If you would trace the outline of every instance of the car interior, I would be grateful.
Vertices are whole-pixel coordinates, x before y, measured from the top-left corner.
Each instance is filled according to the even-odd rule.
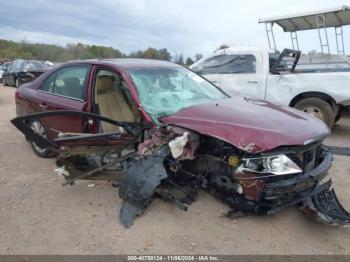
[[[56,86],[56,93],[68,96],[70,97],[82,99],[84,96],[84,90],[83,86],[80,82],[80,80],[76,77],[68,77],[62,79],[64,84],[63,86],[57,85]]]
[[[136,107],[132,101],[130,94],[127,88],[126,83],[120,76],[113,72],[105,70],[99,70],[96,76],[95,89],[95,101],[96,111],[102,116],[112,119],[116,121],[125,122],[136,122],[140,121],[140,116]],[[110,132],[117,131],[118,127],[114,125],[102,121],[98,131],[103,132]]]

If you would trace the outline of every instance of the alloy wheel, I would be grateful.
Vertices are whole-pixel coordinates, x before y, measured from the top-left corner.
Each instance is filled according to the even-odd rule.
[[[46,132],[42,124],[38,121],[33,121],[31,124],[31,129],[37,134],[45,138],[47,137]],[[44,153],[45,151],[46,150],[41,148],[33,142],[32,143],[36,150],[40,153]]]

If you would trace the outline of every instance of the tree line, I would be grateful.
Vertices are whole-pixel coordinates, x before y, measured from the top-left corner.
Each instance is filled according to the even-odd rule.
[[[68,44],[64,47],[56,45],[32,43],[26,41],[16,42],[3,39],[0,39],[0,60],[11,60],[19,58],[26,59],[32,59],[45,61],[64,62],[71,60],[98,58],[123,58],[127,57],[136,58],[145,58],[172,61],[184,65],[190,65],[195,62],[190,56],[185,59],[182,54],[176,54],[172,56],[169,51],[165,48],[158,49],[150,47],[144,50],[140,50],[126,54],[116,48],[96,45],[88,45],[80,43],[74,44]],[[200,54],[195,54],[195,61],[199,60],[203,56]]]

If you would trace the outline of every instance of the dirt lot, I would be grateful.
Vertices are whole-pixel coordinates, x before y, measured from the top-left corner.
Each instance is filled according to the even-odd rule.
[[[206,193],[201,193],[199,199],[185,213],[172,205],[159,201],[154,201],[141,218],[136,219],[134,226],[129,229],[124,229],[117,217],[121,203],[116,189],[104,182],[94,183],[94,187],[88,187],[89,181],[78,181],[75,186],[61,187],[62,178],[54,173],[54,159],[41,159],[32,153],[31,148],[24,138],[9,122],[15,115],[14,88],[0,86],[0,227],[0,254],[160,254],[180,254],[185,253],[204,254],[350,254],[350,228],[333,228],[322,225],[310,220],[294,207],[270,217],[248,217],[235,220],[230,220],[221,216],[227,207]],[[350,210],[350,157],[342,156],[335,156],[334,164],[331,170],[338,194],[346,208]],[[350,146],[350,119],[343,119],[335,127],[332,136],[327,140],[327,144],[342,146]]]

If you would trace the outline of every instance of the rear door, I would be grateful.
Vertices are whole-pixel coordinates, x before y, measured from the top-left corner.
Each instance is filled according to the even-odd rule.
[[[89,87],[89,77],[91,69],[91,66],[87,64],[76,64],[61,68],[53,73],[45,79],[37,91],[37,94],[32,104],[34,111],[39,112],[63,110],[71,110],[81,112],[85,111],[87,102],[87,91]],[[41,121],[45,128],[49,138],[57,137],[58,131],[79,133],[88,132],[87,123],[88,120],[79,115],[56,115],[58,116],[47,117],[43,117]]]

